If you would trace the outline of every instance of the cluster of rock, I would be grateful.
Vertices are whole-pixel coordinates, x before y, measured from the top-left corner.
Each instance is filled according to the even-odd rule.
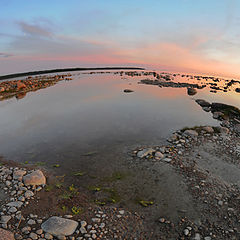
[[[196,91],[195,89],[202,89],[206,87],[206,85],[201,85],[188,83],[176,82],[168,81],[164,81],[156,79],[155,80],[149,79],[144,79],[140,81],[140,83],[145,84],[152,85],[156,85],[160,87],[165,87],[182,88],[189,88],[189,93],[193,93],[193,90],[195,95]]]
[[[56,75],[48,75],[32,77],[27,77],[26,79],[20,80],[5,81],[0,83],[0,100],[1,100],[15,96],[19,99],[19,98],[23,98],[26,94],[26,93],[30,91],[34,91],[51,86],[62,80],[72,80],[71,75],[72,74],[66,74],[58,75],[60,74]]]
[[[76,220],[70,219],[74,217],[71,215],[65,215],[64,217],[60,216],[53,216],[49,218],[45,221],[33,220],[38,216],[31,216],[32,219],[28,220],[26,226],[22,228],[22,234],[16,234],[16,239],[23,239],[22,236],[23,234],[29,240],[40,239],[38,240],[51,239],[56,239],[63,240],[68,239],[72,240],[97,239],[102,239],[108,232],[105,221],[108,219],[107,215],[102,211],[98,211],[95,217],[91,218],[91,223],[89,224],[85,221],[80,219]],[[124,210],[123,212],[118,214],[124,214]]]
[[[209,112],[211,111],[213,115],[212,114],[213,118],[221,121],[221,125],[227,127],[234,126],[235,130],[235,131],[240,133],[240,110],[237,108],[233,106],[221,103],[212,103],[212,104],[202,99],[198,99],[196,100],[195,100],[202,108],[204,111]]]
[[[3,188],[5,194],[10,197],[5,201],[5,203],[1,205],[1,213],[0,211],[1,218],[0,222],[2,228],[6,229],[11,228],[9,229],[13,230],[18,227],[20,222],[25,220],[21,212],[21,209],[29,204],[30,200],[34,198],[35,193],[43,189],[46,183],[46,179],[42,171],[38,170],[29,170],[22,168],[1,166],[0,169],[0,181],[5,185]],[[15,222],[15,225],[10,224]]]
[[[198,130],[191,129],[187,129],[183,131],[178,131],[171,136],[168,140],[169,142],[174,144],[175,149],[177,149],[178,155],[182,155],[183,151],[186,147],[190,147],[193,140],[196,140],[199,134],[198,132],[210,134],[216,133],[215,131],[222,133],[224,133],[228,132],[226,128],[225,127],[221,127],[215,128],[216,130],[209,126],[205,126],[203,127],[195,128]],[[149,159],[153,161],[162,161],[167,163],[171,163],[172,159],[171,157],[172,153],[172,145],[168,146],[164,146],[151,148],[145,148],[139,149],[134,151],[134,153],[138,158],[142,159],[144,158]]]
[[[201,89],[207,87],[205,86],[209,86],[210,92],[215,93],[219,91],[227,92],[228,90],[232,90],[232,86],[235,84],[239,84],[240,82],[240,81],[232,79],[232,80],[225,79],[221,78],[211,77],[201,76],[197,76],[181,74],[177,74],[163,73],[159,74],[155,72],[143,72],[142,75],[145,76],[153,75],[153,79],[144,79],[140,81],[140,83],[154,85],[156,85],[160,87],[166,87],[181,88],[185,87],[188,88],[187,93],[190,95],[194,95],[197,93],[197,89]],[[204,81],[204,84],[202,85],[195,83],[178,82],[174,81],[176,77],[189,78],[186,80],[195,80],[193,79],[200,81],[200,80]],[[240,88],[236,87],[234,91],[238,93],[240,92]],[[139,76],[139,72],[138,74],[128,74],[126,75],[133,76]],[[218,86],[219,82],[224,83]]]
[[[73,240],[75,239],[79,240],[84,239],[102,239],[108,232],[106,226],[107,215],[102,211],[98,211],[95,216],[96,217],[91,218],[91,224],[87,224],[87,222],[79,219],[78,221],[72,219],[72,215],[45,217],[39,217],[38,215],[30,214],[27,216],[23,216],[21,209],[28,205],[35,196],[35,194],[43,189],[46,184],[46,178],[41,170],[28,170],[24,168],[2,166],[0,169],[0,181],[5,185],[3,189],[5,193],[9,197],[1,207],[0,218],[0,240],[19,240],[24,239],[33,240],[37,239],[41,240],[48,239],[69,239]],[[119,213],[119,218],[125,213],[122,209]]]

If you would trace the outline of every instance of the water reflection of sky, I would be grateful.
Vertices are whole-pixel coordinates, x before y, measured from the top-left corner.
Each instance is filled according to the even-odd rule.
[[[97,147],[101,152],[101,147],[111,146],[116,144],[129,146],[155,143],[169,135],[172,131],[186,126],[203,125],[218,125],[217,121],[212,119],[211,114],[204,112],[193,100],[197,98],[202,98],[211,102],[216,101],[223,102],[239,106],[237,93],[210,93],[205,89],[199,90],[196,96],[187,96],[185,88],[161,88],[142,84],[138,84],[140,77],[135,78],[110,74],[74,74],[74,81],[60,82],[55,86],[29,93],[22,100],[12,99],[0,102],[0,154],[8,158],[20,161],[30,156],[33,161],[42,161],[38,155],[44,156],[46,162],[57,156],[62,156],[62,161],[67,148],[73,158],[77,155]],[[133,93],[126,94],[122,91],[126,88],[134,89]]]

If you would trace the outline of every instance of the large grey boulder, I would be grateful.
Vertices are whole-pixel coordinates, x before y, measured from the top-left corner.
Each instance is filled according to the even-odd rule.
[[[77,222],[73,220],[62,218],[60,217],[55,216],[51,217],[41,225],[41,227],[43,230],[44,231],[51,234],[55,236],[69,236],[73,234],[78,226],[78,222]]]
[[[23,177],[23,181],[25,185],[32,185],[34,186],[39,185],[46,184],[46,179],[44,175],[41,170],[37,170]]]

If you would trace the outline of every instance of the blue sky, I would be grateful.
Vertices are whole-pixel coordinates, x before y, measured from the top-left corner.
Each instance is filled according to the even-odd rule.
[[[57,67],[130,65],[145,66],[170,70],[239,76],[240,52],[240,45],[239,41],[240,33],[240,1],[234,0],[203,0],[199,1],[187,0],[141,0],[135,1],[91,0],[87,1],[77,0],[62,1],[50,0],[34,1],[0,0],[1,7],[0,22],[0,74]]]

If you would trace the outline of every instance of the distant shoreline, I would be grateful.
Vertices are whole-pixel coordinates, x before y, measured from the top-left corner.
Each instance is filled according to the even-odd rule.
[[[10,79],[13,78],[29,76],[34,75],[46,74],[51,73],[76,71],[101,70],[145,70],[144,68],[136,67],[104,67],[100,68],[71,68],[57,69],[47,70],[35,71],[19,73],[11,74],[0,76],[0,80]]]

